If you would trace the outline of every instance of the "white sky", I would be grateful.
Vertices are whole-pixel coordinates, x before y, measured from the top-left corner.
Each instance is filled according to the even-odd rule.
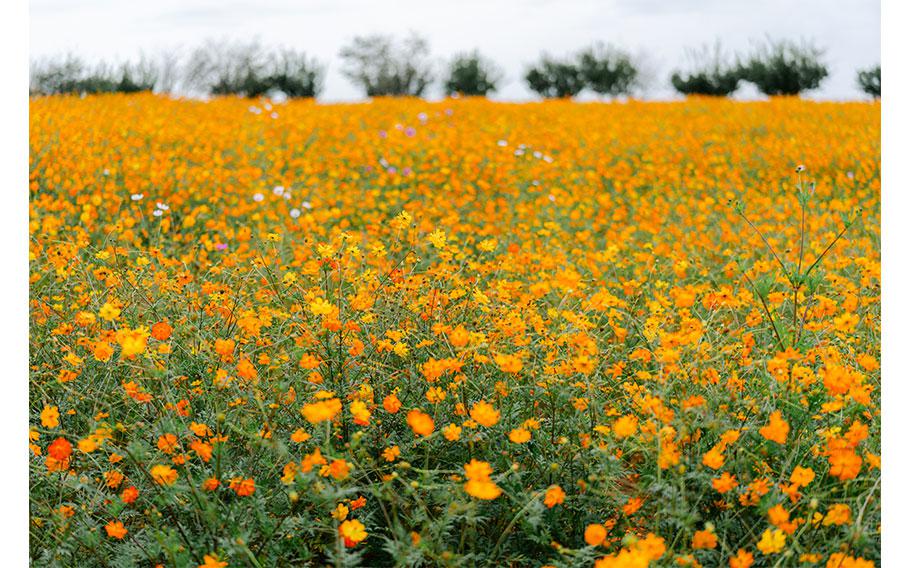
[[[458,52],[477,48],[504,68],[507,76],[495,98],[515,100],[534,98],[522,79],[525,68],[545,51],[560,57],[600,40],[646,55],[655,77],[648,95],[655,99],[672,95],[667,79],[672,69],[684,63],[685,49],[720,40],[728,51],[749,49],[751,39],[775,38],[814,39],[817,46],[825,48],[830,74],[812,98],[851,99],[863,97],[855,85],[855,69],[880,62],[880,5],[878,0],[580,0],[390,0],[165,0],[150,1],[104,0],[31,0],[30,7],[30,56],[34,58],[72,52],[88,59],[123,60],[165,49],[189,50],[207,39],[258,40],[263,44],[299,48],[328,65],[323,100],[352,100],[361,95],[339,72],[338,50],[354,35],[380,32],[402,36],[412,29],[427,37],[440,64]],[[749,97],[755,89],[740,87],[741,96]]]

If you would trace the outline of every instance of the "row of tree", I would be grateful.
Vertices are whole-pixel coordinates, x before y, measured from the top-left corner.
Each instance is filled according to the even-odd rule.
[[[300,52],[288,49],[268,50],[257,43],[237,44],[209,42],[191,52],[184,60],[172,54],[117,66],[102,64],[92,67],[74,57],[40,61],[32,65],[30,88],[32,94],[86,93],[155,91],[255,97],[279,92],[291,98],[318,97],[323,87],[326,66]],[[730,96],[745,82],[751,82],[765,95],[795,95],[816,89],[829,74],[821,50],[810,43],[768,40],[745,55],[727,55],[719,44],[687,52],[688,65],[671,73],[670,82],[677,92],[688,95]],[[368,96],[422,96],[435,79],[428,41],[414,34],[400,42],[383,35],[355,37],[339,54],[343,64],[341,72]],[[569,57],[555,58],[545,55],[525,72],[524,79],[531,90],[546,98],[572,97],[586,89],[603,96],[613,97],[633,94],[647,85],[641,60],[621,48],[598,44]],[[441,78],[444,93],[485,96],[496,91],[504,76],[499,66],[475,51],[454,56]],[[880,97],[880,66],[858,71],[857,82],[862,91],[876,98]]]

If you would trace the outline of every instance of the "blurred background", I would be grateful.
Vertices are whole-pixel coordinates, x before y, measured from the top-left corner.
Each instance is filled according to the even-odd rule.
[[[325,102],[363,100],[368,93],[363,81],[352,79],[351,58],[341,58],[342,49],[354,47],[355,39],[385,34],[386,47],[406,59],[419,59],[431,79],[419,93],[428,98],[443,97],[455,55],[477,51],[498,81],[487,93],[493,100],[532,101],[551,91],[531,89],[528,72],[547,53],[553,62],[579,62],[583,50],[591,50],[615,62],[617,53],[635,65],[634,82],[619,95],[629,94],[646,99],[667,99],[682,96],[671,80],[674,72],[691,79],[692,69],[710,70],[717,61],[732,68],[762,49],[770,56],[782,41],[815,51],[827,72],[814,88],[805,88],[802,96],[828,100],[868,99],[858,84],[858,70],[873,69],[880,61],[880,2],[865,0],[750,1],[746,0],[488,0],[375,2],[367,0],[159,0],[155,2],[128,2],[120,0],[32,0],[30,7],[30,57],[34,71],[73,57],[86,69],[102,63],[118,81],[122,64],[142,60],[174,75],[155,90],[201,94],[217,92],[202,60],[232,50],[235,55],[254,46],[263,59],[292,51],[299,62],[302,56],[320,72],[318,98]],[[743,80],[731,95],[741,99],[761,97],[761,89]],[[597,91],[587,88],[574,93],[581,101],[617,95],[616,89]],[[424,41],[416,52],[407,41],[418,37]],[[196,65],[192,81],[185,78],[189,64]],[[203,56],[200,47],[209,46],[209,55]]]

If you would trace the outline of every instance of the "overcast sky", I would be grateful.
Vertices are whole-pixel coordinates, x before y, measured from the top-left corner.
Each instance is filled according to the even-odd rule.
[[[71,52],[92,60],[122,61],[146,53],[177,49],[186,51],[208,39],[259,40],[262,44],[298,48],[328,64],[323,100],[353,100],[361,95],[340,73],[339,49],[355,35],[381,32],[402,36],[412,29],[428,37],[434,57],[443,62],[458,52],[477,48],[500,65],[507,76],[495,98],[514,100],[534,98],[522,79],[523,71],[545,51],[557,56],[568,54],[597,41],[619,45],[637,54],[645,54],[654,77],[649,96],[657,99],[671,95],[667,75],[684,61],[685,49],[720,40],[729,51],[749,49],[750,41],[766,37],[812,40],[825,49],[830,74],[812,98],[851,99],[862,97],[855,84],[856,69],[880,62],[880,3],[876,0],[417,0],[398,1],[358,0],[167,0],[148,1],[108,0],[32,0],[30,4],[30,43],[32,59]],[[741,88],[743,98],[751,96],[755,89]]]

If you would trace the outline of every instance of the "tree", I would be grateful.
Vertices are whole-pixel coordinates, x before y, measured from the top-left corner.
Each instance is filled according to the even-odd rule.
[[[585,80],[577,65],[569,61],[561,61],[552,59],[545,54],[536,66],[529,69],[524,77],[530,89],[546,98],[565,98],[577,95],[585,87]]]
[[[235,44],[209,42],[192,54],[185,70],[185,80],[187,87],[214,95],[239,95],[251,98],[265,95],[271,92],[280,91],[292,98],[317,96],[321,91],[324,68],[314,60],[309,60],[304,53],[286,49],[268,52],[257,43]]]
[[[257,42],[246,44],[209,41],[193,51],[184,69],[184,84],[186,88],[212,95],[237,95],[256,96],[265,92],[259,80],[264,71],[264,52]]]
[[[862,91],[876,99],[881,98],[881,68],[879,64],[868,69],[858,71],[857,76],[857,82]]]
[[[364,89],[367,96],[421,96],[432,81],[432,74],[429,59],[429,44],[424,38],[413,34],[396,46],[392,37],[383,35],[357,36],[339,52],[344,62],[343,74],[356,84]]]
[[[154,90],[158,81],[159,75],[159,71],[155,63],[142,55],[139,60],[135,64],[125,63],[120,67],[120,79],[116,87],[117,92],[125,93],[150,92]]]
[[[445,94],[450,95],[457,93],[465,95],[475,95],[484,96],[497,89],[497,85],[502,78],[502,71],[494,62],[482,57],[476,50],[470,53],[457,55],[450,64],[447,77],[444,83]]]
[[[68,53],[63,59],[46,59],[33,62],[30,68],[30,93],[47,95],[51,94],[72,93],[77,92],[78,82],[85,72],[85,64],[80,58]]]
[[[639,76],[639,72],[631,56],[626,52],[612,46],[605,47],[600,43],[578,54],[578,66],[587,87],[600,94],[609,96],[630,95]]]
[[[725,55],[718,41],[712,48],[706,45],[697,50],[688,50],[689,68],[685,71],[675,71],[671,77],[671,84],[677,92],[687,95],[729,96],[737,90],[740,81],[739,70]]]
[[[785,40],[779,41],[768,40],[765,44],[757,46],[747,60],[739,66],[740,78],[755,84],[761,92],[767,95],[797,95],[804,91],[816,89],[828,74],[827,66],[822,62],[823,51],[810,43],[803,42],[799,44]]]
[[[304,53],[285,49],[273,54],[267,67],[268,74],[264,80],[269,89],[281,91],[290,98],[314,98],[322,91],[325,68],[314,59],[308,59]]]
[[[93,94],[118,92],[121,83],[108,65],[102,62],[91,68],[80,59],[72,55],[68,55],[61,60],[50,59],[37,62],[31,66],[30,89],[30,94]]]
[[[157,72],[156,90],[159,92],[172,93],[176,92],[178,88],[183,70],[182,68],[181,55],[176,51],[170,50],[161,52],[158,56],[155,65]]]

